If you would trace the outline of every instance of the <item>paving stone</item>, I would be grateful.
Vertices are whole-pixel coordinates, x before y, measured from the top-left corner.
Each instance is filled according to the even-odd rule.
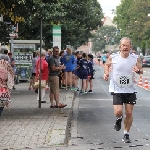
[[[31,148],[36,150],[38,145],[38,147],[43,147],[43,149],[47,149],[50,150],[50,145],[63,145],[66,138],[67,123],[71,107],[72,107],[72,102],[74,95],[75,94],[71,91],[67,92],[66,90],[61,90],[60,93],[60,97],[61,103],[67,103],[68,106],[63,109],[50,109],[49,95],[49,91],[46,91],[45,100],[48,102],[45,104],[41,104],[42,108],[38,108],[38,104],[36,98],[37,95],[33,91],[29,91],[28,88],[28,84],[24,83],[26,84],[20,84],[16,85],[16,90],[12,92],[12,103],[10,111],[9,110],[5,108],[1,117],[0,118],[0,150],[3,149],[13,148],[16,150],[22,149],[26,149],[26,150]]]

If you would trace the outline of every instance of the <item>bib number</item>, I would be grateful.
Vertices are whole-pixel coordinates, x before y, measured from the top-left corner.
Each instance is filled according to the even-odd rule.
[[[128,87],[132,85],[133,84],[132,77],[133,76],[128,75],[130,76],[117,76],[117,85],[122,88]]]

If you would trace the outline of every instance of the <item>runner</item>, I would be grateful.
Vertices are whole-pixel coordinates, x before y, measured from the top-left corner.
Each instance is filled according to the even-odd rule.
[[[88,74],[89,72],[87,81],[86,86],[86,92],[88,88],[88,83],[90,86],[90,91],[89,89],[88,93],[92,93],[93,85],[93,81],[92,80],[94,79],[93,75],[94,77],[94,73],[95,71],[93,67],[94,66],[93,59],[93,55],[92,54],[88,54],[88,70],[89,68]]]
[[[144,73],[143,72],[140,59],[137,55],[133,54],[130,54],[131,45],[131,41],[129,38],[125,37],[121,39],[120,44],[120,51],[116,53],[110,55],[104,67],[104,78],[107,82],[108,81],[110,68],[111,66],[111,77],[110,81],[109,90],[112,94],[113,95],[113,99],[114,113],[117,118],[114,127],[115,130],[118,131],[121,129],[121,124],[123,117],[123,104],[125,105],[125,109],[124,128],[124,136],[122,140],[125,143],[130,143],[131,141],[129,137],[129,131],[133,121],[132,113],[134,104],[136,104],[136,91],[134,83],[134,79],[135,73],[140,74]]]

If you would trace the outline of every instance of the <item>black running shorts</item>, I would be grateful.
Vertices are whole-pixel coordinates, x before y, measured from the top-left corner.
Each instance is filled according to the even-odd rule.
[[[114,93],[113,96],[113,105],[123,105],[124,103],[127,104],[132,104],[132,105],[136,104],[136,98],[137,100],[136,95],[135,93]]]

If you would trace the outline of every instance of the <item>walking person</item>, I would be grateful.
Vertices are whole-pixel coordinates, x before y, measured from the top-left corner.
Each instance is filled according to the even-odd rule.
[[[48,64],[45,59],[46,57],[46,52],[47,51],[43,50],[41,52],[41,103],[46,103],[46,101],[44,99],[45,94],[46,82],[48,79]],[[36,81],[39,80],[40,72],[40,56],[36,62]],[[39,102],[39,88],[38,91],[37,99]]]
[[[132,125],[133,119],[132,114],[133,108],[136,103],[136,91],[135,87],[134,82],[135,73],[140,74],[144,73],[143,72],[140,59],[137,55],[133,54],[130,54],[131,45],[131,41],[129,38],[125,37],[121,39],[119,49],[120,47],[120,51],[117,53],[111,54],[106,63],[104,67],[104,78],[107,82],[108,81],[110,68],[111,67],[110,77],[110,81],[109,90],[112,94],[113,95],[113,99],[114,113],[117,118],[113,128],[118,132],[121,128],[121,124],[123,117],[123,104],[125,105],[125,109],[124,128],[124,135],[122,141],[124,141],[124,143],[130,143],[131,141],[129,137],[129,132]]]
[[[12,88],[13,88],[14,82],[14,73],[12,68],[9,62],[7,61],[9,61],[8,57],[7,57],[4,55],[2,55],[0,59],[1,59],[0,62],[0,117],[5,106],[9,108],[10,108],[11,96],[10,96]]]
[[[51,105],[50,108],[63,108],[67,106],[68,105],[62,104],[59,102],[59,77],[58,77],[60,73],[61,70],[66,68],[65,67],[64,65],[60,65],[59,58],[59,49],[56,45],[53,49],[53,55],[49,58],[48,62],[49,74],[50,72],[49,76],[50,75],[49,79],[50,77],[50,93],[49,98],[50,96],[50,101]],[[54,101],[55,99],[56,104],[55,106]]]

